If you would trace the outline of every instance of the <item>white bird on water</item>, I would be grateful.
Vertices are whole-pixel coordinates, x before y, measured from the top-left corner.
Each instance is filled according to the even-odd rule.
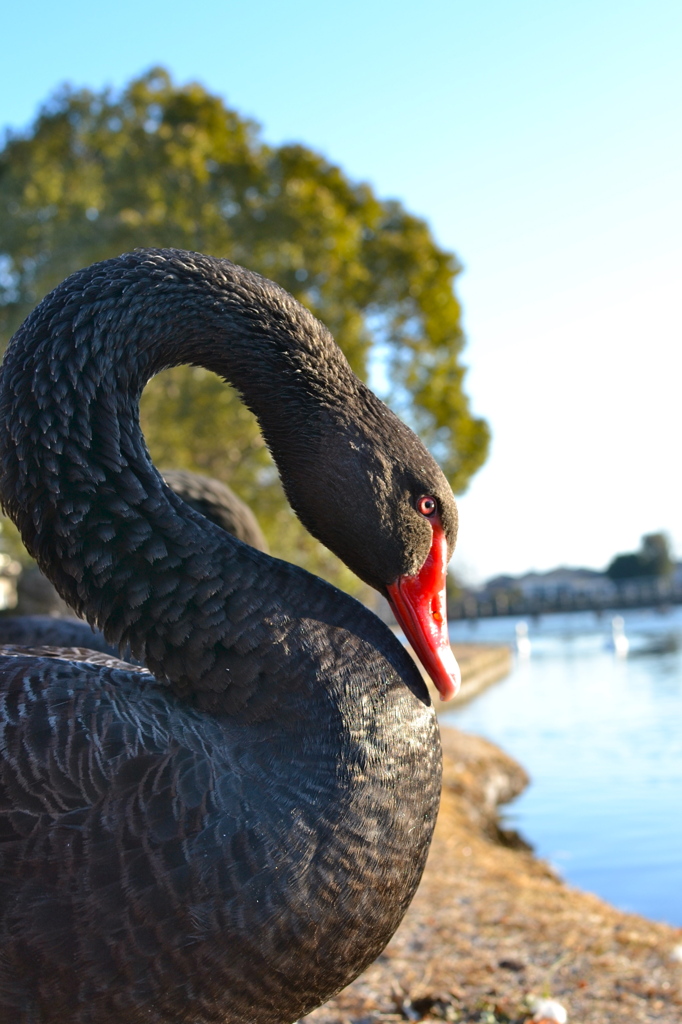
[[[528,659],[531,655],[532,647],[530,639],[528,635],[528,623],[522,620],[516,623],[515,630],[516,636],[515,645],[518,656],[522,659]]]
[[[612,632],[611,638],[607,645],[614,653],[619,658],[624,658],[628,655],[630,643],[628,638],[625,634],[624,627],[624,620],[622,616],[618,615],[613,617],[611,622]]]

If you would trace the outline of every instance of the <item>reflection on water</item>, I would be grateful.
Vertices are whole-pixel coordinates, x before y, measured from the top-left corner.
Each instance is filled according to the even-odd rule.
[[[509,809],[506,820],[532,842],[539,856],[548,859],[569,882],[604,897],[619,907],[682,926],[682,607],[668,612],[627,611],[616,633],[609,615],[600,619],[589,613],[547,616],[538,622],[528,621],[529,657],[517,657],[513,675],[460,709],[443,716],[443,722],[489,737],[522,763],[531,775],[532,785]],[[507,642],[513,647],[518,636],[516,619],[489,619],[474,625],[454,622],[451,631],[453,641]],[[617,651],[616,636],[627,637],[627,652]]]

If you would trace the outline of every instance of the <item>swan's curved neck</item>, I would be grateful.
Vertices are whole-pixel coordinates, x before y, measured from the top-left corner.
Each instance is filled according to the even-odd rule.
[[[182,363],[200,364],[232,382],[258,417],[275,458],[305,465],[314,459],[325,417],[338,415],[360,385],[323,326],[277,286],[226,261],[194,254],[155,251],[135,253],[91,267],[72,276],[43,301],[16,334],[5,358],[0,383],[2,502],[19,526],[28,549],[68,603],[121,645],[128,644],[156,674],[169,680],[179,693],[223,693],[240,673],[234,672],[235,648],[253,649],[262,639],[262,621],[270,612],[269,629],[286,634],[287,589],[295,587],[298,571],[239,544],[193,513],[165,487],[149,458],[139,427],[138,402],[146,381],[161,369]],[[251,590],[276,592],[283,602],[253,610]],[[234,707],[248,702],[257,680],[241,678]]]

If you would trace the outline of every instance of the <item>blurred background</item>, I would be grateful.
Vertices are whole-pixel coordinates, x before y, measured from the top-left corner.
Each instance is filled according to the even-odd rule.
[[[608,776],[604,766],[648,750],[633,787],[617,772],[603,801],[612,808],[623,795],[621,816],[642,840],[620,891],[605,894],[629,907],[635,879],[660,874],[662,889],[682,891],[679,835],[659,831],[675,814],[666,796],[656,825],[650,815],[654,782],[662,771],[671,801],[682,778],[682,750],[675,731],[651,725],[644,745],[622,730],[615,745],[545,699],[581,682],[587,716],[612,724],[630,686],[650,702],[637,720],[678,721],[682,703],[679,607],[682,491],[677,462],[682,361],[679,284],[682,259],[681,6],[661,0],[571,3],[434,0],[422,11],[400,0],[348,0],[343,4],[207,1],[192,8],[173,0],[120,1],[108,11],[78,0],[59,5],[38,1],[4,10],[0,89],[0,340],[2,347],[38,300],[73,269],[138,246],[176,246],[228,256],[282,283],[328,324],[356,369],[428,441],[460,497],[461,523],[452,587],[456,640],[511,643],[520,663],[508,681],[486,695],[471,724],[528,760],[553,720],[534,794],[551,764],[562,765],[557,733],[587,736],[604,761],[590,764],[589,778]],[[363,587],[302,531],[289,511],[254,423],[230,391],[200,369],[161,374],[144,393],[143,425],[156,464],[197,470],[227,482],[255,508],[274,554],[294,560],[363,597]],[[572,872],[566,836],[576,836],[583,777],[571,792],[551,790],[542,807],[577,810],[561,837],[542,834],[542,816],[519,820],[541,851]],[[7,521],[3,522],[5,604],[25,554]],[[636,908],[682,924],[682,905],[656,900]],[[604,819],[598,807],[583,844],[594,856]],[[600,853],[606,874],[633,835]],[[629,600],[634,609],[617,629],[608,610]],[[543,709],[545,727],[520,709],[525,701]],[[665,865],[644,863],[653,846],[665,851]],[[522,720],[528,749],[517,742]],[[500,699],[505,715],[487,707]]]

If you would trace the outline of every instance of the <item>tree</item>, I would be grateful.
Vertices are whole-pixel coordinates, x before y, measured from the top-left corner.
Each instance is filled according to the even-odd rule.
[[[664,578],[670,575],[674,567],[674,563],[671,553],[669,540],[665,533],[659,532],[643,535],[638,552],[618,555],[611,562],[607,570],[607,574],[612,581],[617,582],[635,578],[648,577]]]
[[[642,576],[642,565],[638,554],[634,553],[616,555],[606,570],[606,574],[612,581],[616,583],[633,579],[638,578]]]
[[[674,562],[671,552],[669,537],[664,533],[658,532],[644,535],[640,547],[640,558],[643,568],[643,574],[648,576],[665,577],[669,576],[674,568]]]
[[[228,257],[279,282],[329,326],[354,368],[416,429],[440,461],[455,491],[462,492],[486,456],[489,437],[486,421],[471,415],[462,385],[460,309],[452,287],[460,268],[454,256],[438,248],[425,222],[407,213],[397,201],[380,201],[368,185],[351,182],[340,169],[301,145],[269,146],[260,139],[259,129],[197,84],[176,87],[165,70],[158,68],[131,82],[123,92],[60,89],[46,102],[33,125],[25,133],[7,132],[0,158],[0,339],[3,344],[41,297],[69,273],[82,266],[140,246],[189,248]],[[156,377],[144,394],[141,420],[156,464],[205,471],[230,483],[256,510],[274,551],[340,582],[336,560],[305,535],[289,513],[273,466],[253,419],[233,393],[209,373],[195,368],[179,368]]]

